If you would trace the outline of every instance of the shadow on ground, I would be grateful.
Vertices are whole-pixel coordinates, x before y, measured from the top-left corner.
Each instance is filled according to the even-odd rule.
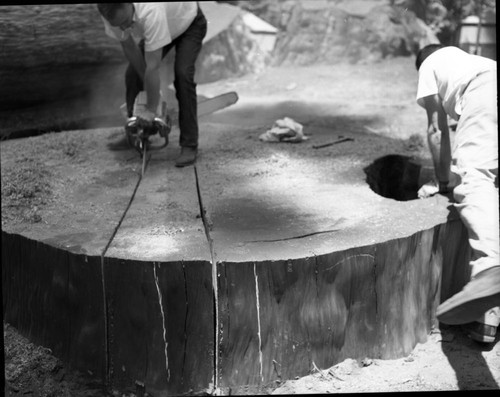
[[[448,341],[443,341],[442,345],[442,349],[455,373],[459,390],[470,390],[483,389],[496,390],[500,387],[497,383],[482,353],[492,350],[495,345],[499,342],[500,338],[498,335],[494,343],[488,344],[484,344],[478,343],[468,338],[465,330],[460,326],[449,326],[441,324],[440,328],[445,335],[448,334]]]
[[[267,99],[265,97],[258,101],[241,101],[229,108],[204,117],[203,119],[209,122],[231,124],[236,124],[241,126],[264,125],[272,124],[276,120],[285,117],[289,117],[306,126],[313,125],[327,127],[340,127],[349,125],[353,126],[365,125],[369,126],[382,121],[384,119],[376,114],[360,115],[351,115],[343,113],[344,107],[337,104],[314,101],[285,100],[277,101],[273,98]]]
[[[23,126],[22,128],[9,130],[0,136],[0,140],[25,138],[53,132],[59,132],[75,130],[81,130],[101,128],[107,128],[121,126],[123,123],[123,118],[115,116],[97,116],[95,117],[88,117],[77,119],[68,119],[53,124],[35,125],[32,127]]]

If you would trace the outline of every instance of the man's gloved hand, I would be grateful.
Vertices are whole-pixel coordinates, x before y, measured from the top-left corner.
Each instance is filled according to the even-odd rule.
[[[158,114],[161,114],[162,94],[160,90],[160,102],[157,109],[151,109],[148,105],[147,99],[147,95],[146,91],[142,91],[137,94],[134,103],[133,112],[133,116],[134,116],[147,122],[151,123]]]
[[[134,115],[140,119],[141,119],[148,122],[152,122],[156,116],[156,113],[150,110],[145,106],[136,106],[135,113]]]
[[[430,197],[438,193],[439,189],[437,185],[434,181],[430,181],[420,187],[417,194],[420,199],[421,197],[421,199]]]
[[[448,186],[448,182],[441,182],[437,183],[436,181],[430,181],[425,184],[419,189],[417,194],[419,198],[427,198],[435,195],[436,194],[441,193],[445,194],[449,192]]]

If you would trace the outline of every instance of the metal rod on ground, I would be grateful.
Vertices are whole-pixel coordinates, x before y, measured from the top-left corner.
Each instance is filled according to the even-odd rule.
[[[340,143],[348,141],[354,141],[354,139],[352,138],[345,138],[332,142],[328,143],[319,145],[314,145],[312,146],[315,150],[316,149],[327,147]]]

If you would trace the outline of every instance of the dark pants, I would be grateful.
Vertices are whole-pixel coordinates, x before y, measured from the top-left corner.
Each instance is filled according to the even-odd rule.
[[[185,32],[162,49],[162,59],[174,46],[176,51],[174,66],[174,85],[179,106],[180,147],[197,147],[198,140],[197,100],[196,85],[194,81],[196,60],[202,47],[202,41],[206,34],[207,28],[207,22],[200,8],[199,7],[197,15],[191,24]],[[139,92],[143,90],[143,81],[130,63],[125,73],[126,93],[126,100],[128,116],[132,116],[135,99]],[[144,42],[140,42],[140,48],[144,55]]]

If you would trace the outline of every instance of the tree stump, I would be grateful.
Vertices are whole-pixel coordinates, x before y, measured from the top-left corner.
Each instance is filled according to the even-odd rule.
[[[414,187],[427,162],[407,159],[408,154],[401,141],[357,132],[350,133],[351,141],[316,150],[309,144],[258,144],[254,129],[204,122],[198,165],[177,170],[173,165],[177,150],[171,146],[153,153],[143,178],[139,177],[142,160],[125,142],[121,129],[76,131],[2,142],[2,269],[4,319],[33,341],[49,348],[73,367],[91,371],[112,387],[133,387],[135,380],[145,382],[147,392],[176,394],[217,388],[224,393],[307,375],[313,365],[324,369],[349,357],[393,359],[409,354],[416,344],[425,340],[435,322],[435,309],[439,302],[461,288],[468,276],[466,231],[444,195],[418,201]],[[332,140],[332,131],[325,127],[310,127],[317,141]],[[399,190],[383,187],[392,183],[401,183],[407,191],[397,197],[385,197]],[[394,167],[389,181],[383,169]],[[172,131],[171,143],[178,139],[178,130]]]

